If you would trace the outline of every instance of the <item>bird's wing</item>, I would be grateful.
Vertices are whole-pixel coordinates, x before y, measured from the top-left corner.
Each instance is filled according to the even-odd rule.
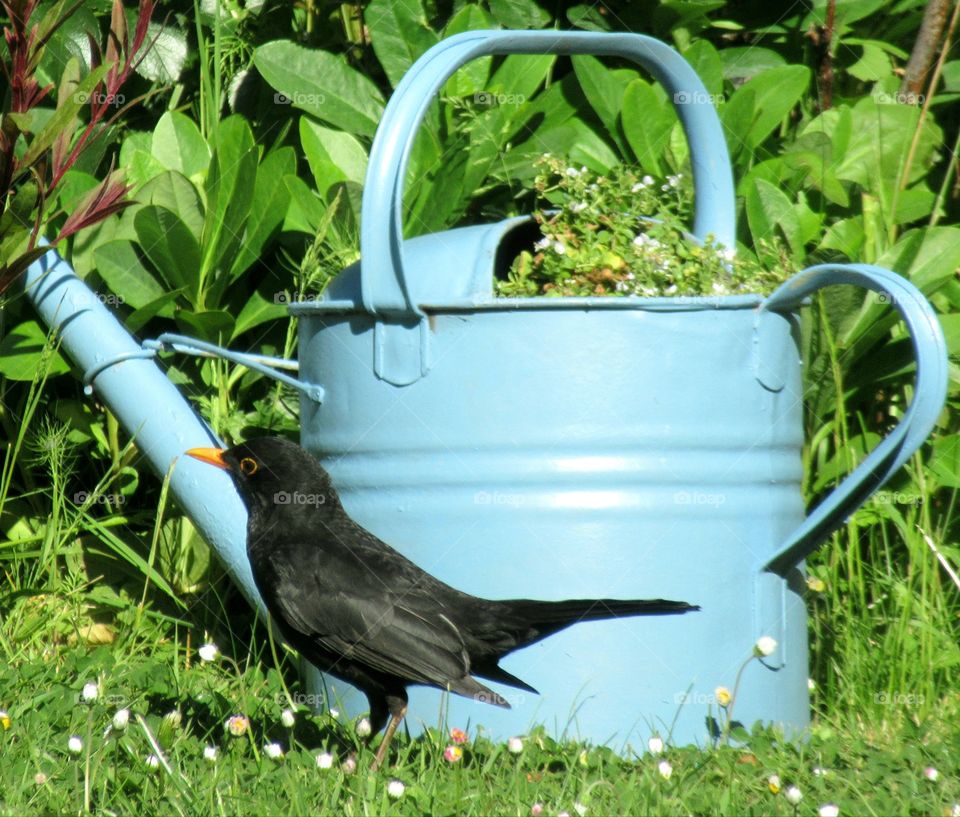
[[[321,562],[305,576],[284,568],[284,560],[274,564],[280,582],[274,595],[275,611],[287,626],[328,650],[376,670],[415,682],[445,686],[469,674],[470,662],[460,631],[444,613],[442,602],[415,585],[399,582],[391,586],[391,576],[379,576],[351,559],[341,559],[327,551]]]

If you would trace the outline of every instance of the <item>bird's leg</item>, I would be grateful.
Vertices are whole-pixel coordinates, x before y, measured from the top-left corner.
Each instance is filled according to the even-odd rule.
[[[407,697],[388,696],[387,699],[391,717],[371,767],[371,771],[377,771],[381,766],[386,758],[389,746],[397,729],[407,712]]]

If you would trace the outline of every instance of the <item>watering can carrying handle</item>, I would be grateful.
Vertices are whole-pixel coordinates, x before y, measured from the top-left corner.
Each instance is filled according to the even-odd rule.
[[[375,315],[424,316],[411,297],[408,275],[403,262],[403,189],[415,134],[434,96],[459,67],[476,57],[507,54],[587,54],[628,58],[642,65],[663,85],[672,98],[689,143],[695,193],[694,235],[703,240],[711,234],[719,245],[735,248],[735,205],[733,179],[721,124],[709,94],[698,76],[678,52],[661,41],[640,34],[567,31],[490,31],[469,31],[443,40],[425,53],[403,77],[386,108],[372,146],[362,202],[361,236],[362,276],[361,285],[364,308]]]
[[[877,292],[896,308],[909,330],[916,360],[916,377],[913,397],[907,410],[898,424],[865,459],[804,521],[781,545],[776,555],[763,565],[763,570],[784,575],[808,555],[879,487],[903,465],[925,440],[933,428],[945,402],[947,390],[947,352],[945,340],[934,310],[919,290],[900,275],[876,266],[860,264],[824,264],[805,269],[782,285],[764,301],[760,311],[780,312],[797,310],[804,298],[822,287],[839,284],[852,284]]]

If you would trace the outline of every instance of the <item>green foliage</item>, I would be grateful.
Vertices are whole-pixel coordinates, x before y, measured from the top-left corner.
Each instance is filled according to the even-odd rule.
[[[679,174],[659,181],[648,175],[640,176],[624,166],[617,166],[606,176],[595,176],[585,167],[570,166],[555,157],[545,156],[538,163],[541,169],[533,184],[544,209],[537,210],[533,216],[543,235],[530,251],[522,251],[513,263],[506,281],[497,282],[497,294],[529,297],[543,294],[554,296],[631,295],[656,296],[715,296],[745,293],[767,293],[787,278],[790,269],[783,261],[769,270],[729,248],[696,241],[684,230],[691,212],[691,190]]]

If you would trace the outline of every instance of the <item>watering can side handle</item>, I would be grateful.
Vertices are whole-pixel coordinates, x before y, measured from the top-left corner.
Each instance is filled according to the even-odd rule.
[[[883,294],[899,313],[909,330],[916,359],[916,377],[913,399],[899,423],[866,458],[804,521],[782,544],[776,554],[763,565],[763,570],[784,575],[814,550],[824,538],[843,524],[845,519],[901,467],[924,442],[932,430],[945,402],[948,376],[946,343],[934,310],[920,291],[902,276],[880,267],[860,264],[823,264],[804,270],[779,287],[761,306],[761,311],[784,311],[796,309],[804,298],[820,288],[838,284],[852,284]]]
[[[371,149],[362,202],[361,235],[362,276],[361,285],[364,307],[373,314],[423,316],[411,293],[410,283],[403,261],[403,187],[416,132],[432,100],[450,76],[465,63],[480,56],[510,54],[587,54],[624,57],[642,65],[664,86],[672,98],[689,143],[695,190],[694,234],[702,240],[711,234],[717,243],[735,248],[735,203],[733,178],[723,130],[711,97],[694,70],[675,49],[658,40],[640,34],[569,31],[468,31],[439,42],[420,58],[399,83],[384,112]]]

